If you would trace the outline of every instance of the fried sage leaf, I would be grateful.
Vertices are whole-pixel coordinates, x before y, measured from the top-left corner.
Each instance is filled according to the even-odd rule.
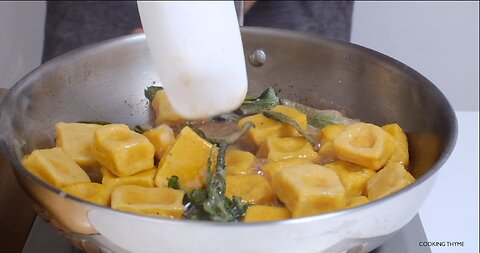
[[[336,124],[343,125],[350,125],[359,121],[357,121],[346,117],[338,111],[332,110],[321,110],[305,105],[286,99],[280,99],[280,104],[293,108],[305,114],[307,117],[308,124],[313,127],[320,129],[328,125]]]
[[[211,168],[212,166],[212,159],[217,148],[213,147],[207,162],[206,188],[196,189],[191,192],[186,194],[186,209],[183,216],[188,219],[201,220],[207,220],[227,222],[231,222],[240,221],[245,214],[249,206],[248,204],[242,202],[240,197],[234,196],[232,200],[225,196],[226,188],[226,172],[227,168],[225,160],[226,149],[228,148],[228,144],[224,143],[220,143],[218,146],[218,151],[215,170],[214,174]]]
[[[237,121],[241,118],[238,114],[232,113],[225,113],[223,114],[217,115],[212,118],[213,121],[221,121],[219,122],[228,121]]]
[[[142,134],[146,131],[148,130],[146,129],[140,125],[136,125],[132,128],[131,128],[132,130],[140,134]]]
[[[210,220],[217,221],[239,221],[244,216],[246,211],[248,208],[248,204],[243,203],[240,197],[234,196],[232,200],[225,196],[226,188],[226,168],[225,155],[228,144],[222,143],[219,146],[216,164],[216,170],[214,176],[209,168],[209,170],[207,177],[207,187],[208,197],[203,204],[203,208],[209,215]]]
[[[150,102],[150,104],[153,100],[157,91],[163,90],[163,87],[157,86],[148,86],[144,91],[145,96]]]
[[[263,111],[263,115],[266,117],[279,122],[290,125],[291,126],[297,130],[303,137],[305,137],[308,142],[313,146],[314,150],[318,151],[319,147],[319,144],[310,136],[302,129],[298,123],[286,115],[282,113],[269,110],[270,111]]]
[[[202,138],[213,144],[217,145],[224,144],[230,145],[235,143],[241,139],[250,129],[255,127],[255,126],[252,122],[248,121],[243,126],[241,130],[242,131],[232,133],[232,134],[222,137],[215,137],[207,136],[200,128],[196,127],[192,124],[188,126],[198,135]]]
[[[215,174],[212,174],[211,168],[208,168],[207,181],[207,188],[208,196],[207,200],[203,203],[203,207],[206,212],[209,213],[211,220],[220,221],[232,221],[233,219],[232,215],[228,212],[227,207],[225,202],[226,180],[226,172],[225,155],[228,145],[224,144],[220,144],[217,157],[217,161]]]
[[[268,87],[258,98],[251,97],[247,97],[242,104],[239,109],[236,110],[236,113],[242,116],[247,116],[255,114],[265,110],[268,110],[275,106],[279,104],[279,99],[275,93],[274,89],[272,87]]]
[[[178,176],[175,175],[169,178],[168,179],[168,185],[166,185],[170,188],[175,189],[181,189],[181,186],[180,185]]]

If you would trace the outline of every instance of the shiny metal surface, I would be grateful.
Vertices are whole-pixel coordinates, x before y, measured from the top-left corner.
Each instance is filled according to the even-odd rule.
[[[266,55],[264,51],[261,49],[256,49],[250,54],[248,58],[250,63],[251,64],[256,67],[260,67],[261,66],[265,63],[266,59]]]
[[[356,45],[327,39],[310,37],[292,32],[270,29],[245,27],[242,31],[244,50],[247,54],[261,48],[269,57],[261,67],[248,66],[249,86],[251,94],[258,94],[268,86],[273,86],[281,96],[315,107],[338,109],[351,117],[378,124],[397,122],[409,133],[412,172],[417,178],[417,182],[390,196],[363,206],[323,215],[263,224],[224,224],[158,219],[120,212],[90,204],[68,195],[40,181],[23,168],[20,163],[22,156],[36,148],[53,146],[55,123],[59,121],[71,122],[100,120],[134,125],[149,121],[153,115],[142,91],[157,79],[143,35],[133,35],[111,40],[68,53],[45,64],[28,75],[14,86],[1,104],[0,115],[0,132],[1,151],[12,164],[20,183],[35,202],[34,208],[43,218],[60,231],[77,246],[92,252],[118,250],[146,252],[160,242],[167,252],[184,252],[194,247],[198,253],[224,249],[239,240],[244,242],[237,252],[260,252],[275,247],[276,252],[340,252],[361,247],[364,252],[374,249],[412,219],[433,185],[437,171],[449,156],[455,144],[457,128],[455,116],[449,103],[437,88],[420,74],[393,59]],[[213,248],[205,244],[200,250],[196,245],[212,237],[221,238],[223,242]],[[156,242],[136,240],[153,230],[162,235]]]
[[[245,4],[243,0],[239,1],[234,1],[235,8],[239,25],[239,26],[243,26],[244,21],[245,9]]]
[[[23,249],[21,253],[49,253],[53,252],[58,253],[82,253],[62,237],[50,226],[41,219],[37,217]],[[417,242],[424,241],[428,241],[421,221],[418,214],[399,231],[394,234],[389,240],[370,253],[432,253],[430,247],[419,247]],[[361,244],[358,248],[353,248],[346,253],[362,252],[362,247]]]

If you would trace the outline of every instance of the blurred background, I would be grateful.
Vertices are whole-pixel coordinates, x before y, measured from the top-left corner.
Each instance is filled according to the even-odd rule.
[[[424,75],[440,88],[452,104],[455,110],[478,111],[479,77],[479,5],[478,1],[466,2],[369,2],[359,1],[354,2],[351,35],[351,42],[373,49],[401,61]],[[21,78],[40,64],[43,46],[46,5],[45,1],[25,2],[15,2],[0,2],[0,87],[9,88]]]

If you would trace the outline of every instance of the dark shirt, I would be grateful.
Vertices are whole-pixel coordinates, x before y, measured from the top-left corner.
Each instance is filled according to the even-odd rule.
[[[82,46],[131,33],[132,30],[141,26],[136,1],[120,1],[110,2],[104,1],[100,2],[82,1],[48,1],[45,25],[45,36],[42,63],[64,53]]]
[[[244,26],[259,26],[276,28],[280,28],[298,31],[311,34],[320,35],[332,38],[346,41],[350,41],[352,12],[353,10],[353,1],[257,1],[250,11],[245,15]]]
[[[71,50],[93,43],[128,34],[136,28],[141,27],[136,1],[70,1],[48,1],[45,28],[45,36],[42,63]],[[353,1],[257,1],[251,9],[245,16],[244,26],[258,26],[288,29],[348,41],[350,41],[351,21],[353,6]]]

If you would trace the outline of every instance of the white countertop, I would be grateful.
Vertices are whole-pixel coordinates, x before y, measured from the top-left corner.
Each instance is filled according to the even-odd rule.
[[[431,246],[432,253],[447,252],[479,252],[479,180],[479,111],[456,111],[458,123],[458,135],[456,145],[451,155],[440,171],[434,186],[430,194],[420,210],[419,214],[429,242],[445,242],[445,246]],[[447,242],[463,242],[463,246],[447,246]]]

